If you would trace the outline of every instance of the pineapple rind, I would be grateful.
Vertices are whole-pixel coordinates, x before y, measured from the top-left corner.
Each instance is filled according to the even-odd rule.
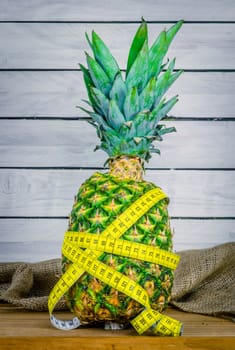
[[[128,208],[131,203],[148,191],[156,187],[154,184],[143,181],[123,180],[107,174],[95,173],[79,189],[71,214],[69,227],[69,231],[83,231],[95,234],[99,234],[119,215]],[[66,300],[71,311],[83,322],[102,322],[106,320],[112,320],[124,323],[136,316],[144,308],[139,303],[88,274],[86,272],[66,294]],[[169,302],[173,280],[173,272],[168,268],[151,263],[107,253],[103,253],[98,259],[139,283],[148,293],[151,307],[159,311],[163,311]],[[167,211],[168,199],[163,199],[138,220],[135,225],[125,232],[121,238],[129,241],[133,241],[155,246],[168,251],[172,251],[172,235],[169,223],[169,216]],[[65,272],[70,264],[69,260],[63,256],[63,271]]]
[[[166,100],[164,95],[182,72],[182,70],[174,71],[175,60],[162,62],[174,37],[184,21],[179,21],[168,30],[163,30],[149,48],[147,23],[143,20],[134,37],[129,52],[125,80],[115,59],[100,37],[93,30],[91,39],[86,36],[94,57],[86,54],[87,68],[80,64],[88,94],[90,110],[79,107],[91,117],[90,124],[95,127],[101,142],[96,148],[104,150],[109,155],[110,170],[108,174],[96,173],[86,180],[79,190],[70,216],[69,231],[78,231],[99,234],[109,225],[138,198],[148,191],[157,186],[142,180],[143,160],[149,161],[152,152],[160,153],[154,142],[163,140],[162,135],[175,131],[175,127],[167,127],[160,123],[178,100],[178,95]],[[69,307],[83,323],[101,322],[111,320],[122,323],[127,322],[137,316],[144,306],[89,274],[85,273],[66,294],[66,299]],[[155,264],[103,252],[99,259],[104,263],[112,267],[140,284],[148,292],[150,307],[161,312],[169,304],[173,280],[173,272],[168,268]],[[123,234],[122,239],[156,246],[167,251],[172,251],[172,236],[167,208],[169,199],[163,199],[155,205],[128,230]],[[63,273],[72,263],[63,255]]]

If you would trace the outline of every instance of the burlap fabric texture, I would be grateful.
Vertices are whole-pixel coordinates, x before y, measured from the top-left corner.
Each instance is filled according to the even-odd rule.
[[[235,321],[235,242],[230,242],[212,248],[199,250],[190,250],[178,252],[181,257],[180,262],[175,272],[175,276],[171,303],[179,309],[190,312],[224,317],[228,317]],[[39,311],[43,311],[47,310],[47,302],[49,293],[61,275],[61,263],[60,258],[36,263],[0,263],[0,300],[31,310]],[[62,310],[66,309],[66,305],[63,299],[57,305],[57,310]]]

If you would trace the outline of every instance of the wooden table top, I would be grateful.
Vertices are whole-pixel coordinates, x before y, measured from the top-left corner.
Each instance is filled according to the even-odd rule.
[[[179,350],[212,349],[216,350],[225,349],[231,350],[235,349],[235,323],[230,320],[202,315],[187,313],[171,308],[166,311],[166,314],[184,323],[184,331],[182,336],[174,338],[170,337],[142,336],[137,335],[133,328],[116,331],[105,330],[98,326],[92,327],[84,326],[78,329],[70,331],[64,331],[53,328],[49,320],[49,315],[45,312],[32,312],[23,310],[3,303],[0,307],[0,349],[31,349],[35,350],[42,349],[72,349],[73,346],[81,350],[95,349],[116,350],[121,350],[142,349],[149,350],[155,349],[168,350],[175,349]],[[57,312],[56,316],[61,319],[70,319],[72,315],[68,312]]]

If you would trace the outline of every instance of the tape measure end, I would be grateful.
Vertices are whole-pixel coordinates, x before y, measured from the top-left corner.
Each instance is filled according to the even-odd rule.
[[[81,324],[80,320],[76,317],[75,317],[71,320],[60,320],[58,319],[53,315],[51,313],[50,318],[51,324],[56,328],[62,330],[71,330],[79,328],[81,325]]]
[[[182,324],[180,329],[179,336],[182,336],[184,331],[184,325]]]

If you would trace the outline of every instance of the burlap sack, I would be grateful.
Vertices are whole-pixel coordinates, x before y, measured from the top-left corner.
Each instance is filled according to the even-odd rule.
[[[227,316],[231,318],[235,321],[235,242],[231,242],[208,249],[198,250],[191,250],[179,252],[181,258],[180,263],[175,272],[175,277],[172,295],[172,304],[182,310],[190,312],[219,316]]]
[[[47,303],[49,294],[53,287],[61,276],[61,262],[59,258],[51,260],[35,263],[0,263],[0,300],[10,303],[16,306],[20,306],[28,310],[43,311],[47,310]],[[67,309],[64,299],[57,304],[56,310],[62,310]]]
[[[175,306],[182,310],[190,312],[227,317],[235,320],[235,241],[207,249],[182,251],[177,253],[182,257],[175,273],[175,277],[171,303]],[[61,264],[60,259],[46,261],[37,263],[0,263],[0,300],[28,309],[38,311],[42,311],[47,310],[47,302],[49,293],[61,275]],[[57,305],[57,310],[66,309],[66,305],[63,299]]]

